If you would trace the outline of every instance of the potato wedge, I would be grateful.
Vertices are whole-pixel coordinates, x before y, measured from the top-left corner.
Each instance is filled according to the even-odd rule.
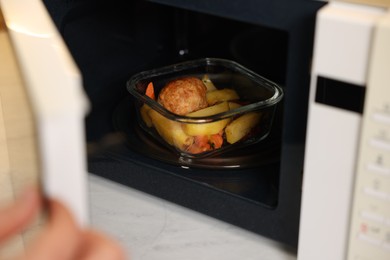
[[[226,89],[224,89],[209,91],[206,94],[207,103],[210,105],[213,105],[219,102],[226,101],[235,100],[239,99],[239,97],[236,91],[232,89],[224,88]]]
[[[241,107],[242,105],[239,104],[234,102],[228,102],[229,106],[230,111],[231,110]]]
[[[214,115],[216,114],[225,112],[229,110],[229,106],[228,102],[221,102],[221,103],[211,106],[198,110],[194,112],[189,113],[185,116],[192,117],[204,117]]]
[[[148,105],[144,104],[140,109],[140,113],[141,117],[144,122],[148,127],[152,127],[153,125],[152,121],[148,113],[151,108]]]
[[[154,126],[159,134],[167,143],[176,147],[181,150],[185,150],[188,146],[192,144],[194,140],[194,137],[188,135],[183,131],[181,123],[170,120],[163,116],[159,113],[152,109],[150,109],[148,113],[152,121]]]
[[[240,140],[250,132],[252,128],[256,126],[259,122],[261,118],[261,114],[257,112],[252,112],[245,114],[232,121],[229,125],[226,126],[225,131],[226,139],[228,143],[232,144],[237,142]]]
[[[206,74],[205,74],[202,79],[202,81],[205,85],[207,89],[207,91],[210,91],[217,90],[217,89],[213,83],[210,79],[208,75]]]
[[[210,135],[219,133],[230,121],[230,119],[223,119],[218,121],[209,123],[197,124],[183,124],[183,129],[185,133],[192,136],[205,135]],[[223,102],[206,108],[187,114],[187,116],[192,117],[202,117],[209,116],[224,112],[229,110],[229,106],[227,102]]]

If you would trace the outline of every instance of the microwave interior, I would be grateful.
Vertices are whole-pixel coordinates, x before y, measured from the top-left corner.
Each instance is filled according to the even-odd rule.
[[[82,73],[84,87],[92,105],[92,109],[86,119],[86,134],[88,142],[88,164],[89,172],[140,190],[244,228],[296,248],[299,228],[299,217],[309,77],[315,14],[322,4],[315,1],[280,1],[281,5],[249,0],[248,5],[236,6],[230,1],[218,1],[219,5],[205,1],[138,1],[113,1],[109,3],[101,1],[45,1],[46,6]],[[230,152],[225,155],[191,161],[184,163],[176,155],[152,141],[139,127],[136,121],[131,97],[126,89],[126,82],[136,73],[176,63],[206,57],[221,58],[235,61],[262,76],[280,85],[284,91],[284,99],[278,107],[270,135],[263,141],[241,150]]]

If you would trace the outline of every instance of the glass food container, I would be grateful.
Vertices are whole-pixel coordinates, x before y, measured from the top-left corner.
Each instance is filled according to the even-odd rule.
[[[221,155],[221,154],[234,149],[238,150],[246,146],[255,144],[265,139],[270,133],[276,106],[282,99],[283,93],[281,87],[237,63],[229,60],[213,58],[205,58],[171,65],[152,70],[141,72],[133,76],[127,83],[127,89],[133,97],[138,123],[143,130],[180,157],[189,158],[202,158]],[[194,98],[192,89],[188,92],[173,92],[165,91],[163,97],[162,90],[169,84],[175,83],[180,88],[188,78],[197,79],[197,83],[204,85],[204,92]],[[175,106],[188,106],[194,99],[201,100],[202,106],[189,111],[178,114],[175,110]],[[171,99],[164,103],[167,99]]]

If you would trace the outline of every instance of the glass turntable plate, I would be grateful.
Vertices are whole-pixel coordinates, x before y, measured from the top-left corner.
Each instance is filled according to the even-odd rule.
[[[213,157],[191,159],[181,157],[168,149],[139,127],[137,121],[134,107],[130,95],[120,102],[113,114],[113,123],[115,130],[124,135],[125,142],[127,147],[132,150],[146,156],[163,162],[182,167],[218,169],[231,168],[249,168],[262,166],[277,163],[280,159],[280,142],[270,136],[264,141],[251,146],[236,150],[220,155]]]

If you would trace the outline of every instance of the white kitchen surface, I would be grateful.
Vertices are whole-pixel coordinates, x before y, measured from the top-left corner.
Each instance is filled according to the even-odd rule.
[[[296,260],[296,253],[282,245],[274,241],[186,208],[103,178],[90,174],[89,179],[89,185],[91,220],[91,225],[95,228],[106,233],[120,242],[128,253],[130,260],[215,260]]]

